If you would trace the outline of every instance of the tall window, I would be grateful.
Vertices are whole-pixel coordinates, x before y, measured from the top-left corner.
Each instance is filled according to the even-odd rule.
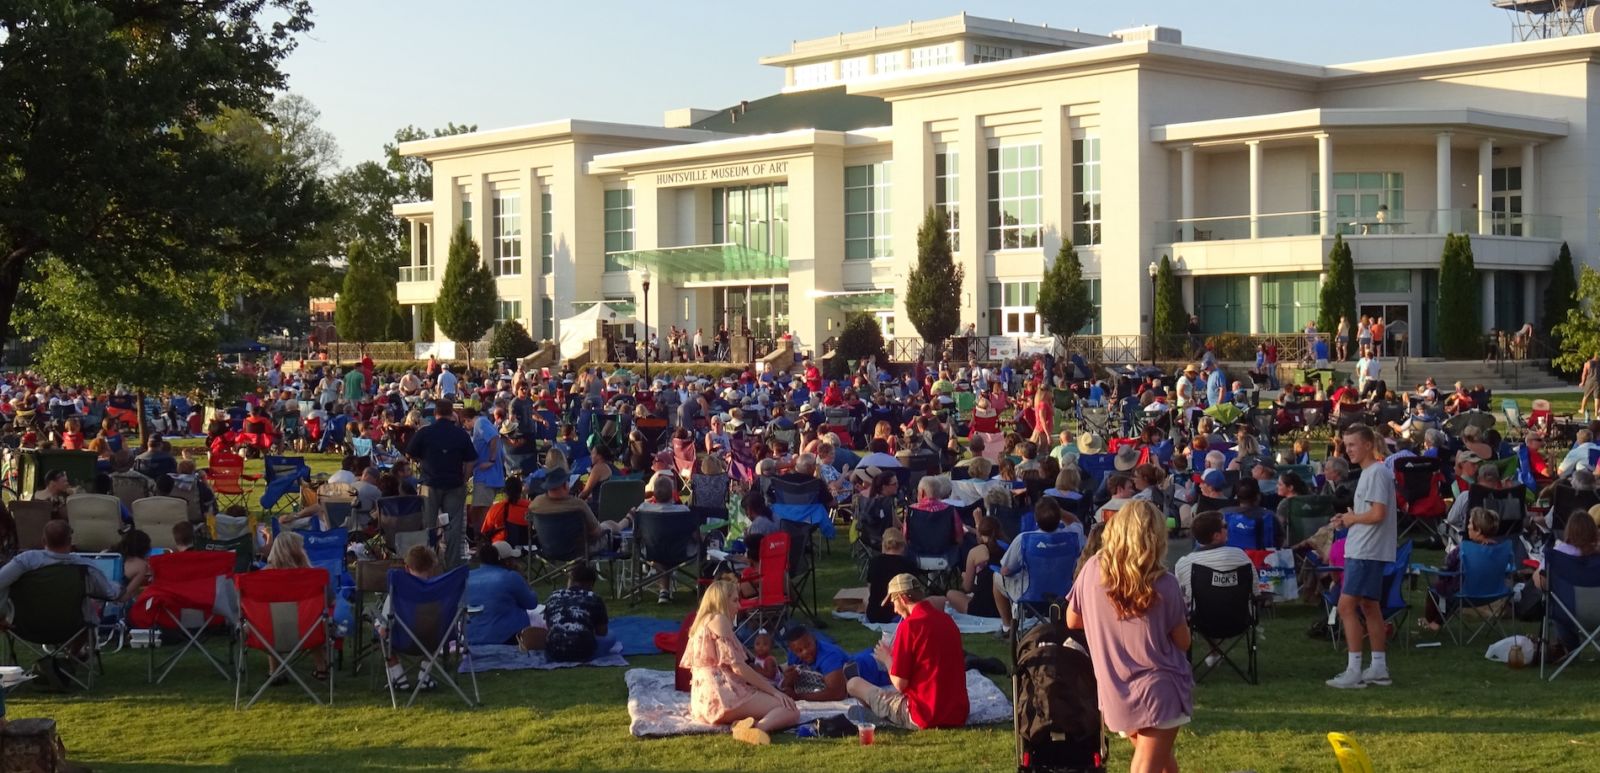
[[[880,163],[845,167],[845,258],[850,259],[866,259],[892,257],[891,236],[891,162],[886,161]]]
[[[520,211],[520,193],[496,191],[493,198],[493,219],[495,231],[493,273],[497,276],[514,276],[522,274],[522,239]]]
[[[973,44],[971,48],[972,52],[972,63],[975,64],[1012,59],[1014,55],[1013,49],[1009,47],[984,44]]]
[[[776,184],[712,189],[712,242],[716,244],[735,244],[780,257],[787,257],[789,240],[787,184]]]
[[[795,85],[801,87],[825,84],[833,81],[832,61],[800,65],[793,68]]]
[[[936,45],[913,48],[911,51],[912,69],[921,69],[949,64],[954,61],[955,48],[953,44],[946,43]]]
[[[431,223],[420,223],[418,228],[417,265],[424,266],[430,265],[431,261]]]
[[[1303,330],[1307,322],[1315,320],[1320,310],[1320,287],[1318,274],[1314,272],[1272,273],[1263,275],[1261,297],[1262,309],[1261,314],[1263,333],[1294,333]],[[1409,292],[1410,271],[1400,270],[1406,284],[1405,292]]]
[[[461,224],[472,238],[476,241],[478,237],[478,233],[474,230],[473,219],[473,208],[470,194],[463,190],[460,194],[460,216],[459,220]]]
[[[550,274],[553,269],[553,235],[552,194],[543,191],[540,195],[540,256],[541,264],[540,269],[542,274]]]
[[[555,340],[554,310],[554,304],[553,299],[546,297],[541,298],[542,312],[542,317],[541,340]]]
[[[1093,312],[1088,322],[1074,334],[1078,335],[1101,335],[1102,284],[1100,278],[1085,279],[1088,288]]]
[[[1523,211],[1522,170],[1521,166],[1496,168],[1492,170],[1491,181],[1491,210],[1494,214],[1492,234],[1518,236],[1523,235],[1523,224],[1521,215]]]
[[[989,282],[989,335],[1042,335],[1044,331],[1036,309],[1040,281],[1023,282]]]
[[[952,250],[959,250],[959,226],[960,222],[959,201],[959,153],[955,149],[935,154],[935,206],[944,212],[948,223],[947,232]]]
[[[604,223],[605,271],[620,271],[626,268],[616,253],[633,250],[633,219],[631,189],[617,189],[604,191]]]
[[[1101,166],[1100,137],[1088,136],[1082,139],[1073,141],[1072,187],[1073,191],[1073,243],[1079,246],[1101,244]]]
[[[496,322],[504,322],[514,320],[521,320],[522,316],[522,304],[521,300],[498,300]]]
[[[848,81],[861,78],[868,75],[869,58],[863,56],[840,60],[841,74],[841,79]]]
[[[879,53],[875,55],[875,60],[876,72],[880,73],[887,73],[901,70],[903,62],[902,53],[898,51]]]
[[[988,148],[988,249],[994,250],[1038,247],[1042,221],[1042,169],[1040,144],[1034,143]]]
[[[1394,172],[1347,172],[1332,174],[1335,228],[1337,233],[1348,235],[1368,230],[1380,220],[1399,222],[1404,221],[1404,173]],[[1318,174],[1312,173],[1312,209],[1321,212],[1320,189]]]

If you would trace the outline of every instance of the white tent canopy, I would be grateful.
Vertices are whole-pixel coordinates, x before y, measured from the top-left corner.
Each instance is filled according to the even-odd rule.
[[[631,316],[620,313],[604,302],[594,303],[589,309],[560,321],[559,351],[562,359],[569,359],[577,356],[585,351],[589,341],[601,337],[601,325],[635,325],[639,322]]]

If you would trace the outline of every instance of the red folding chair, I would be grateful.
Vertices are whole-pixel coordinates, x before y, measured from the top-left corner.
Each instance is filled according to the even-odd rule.
[[[319,696],[292,666],[308,653],[320,647],[331,661],[331,615],[329,609],[329,573],[323,568],[267,569],[234,577],[240,601],[240,623],[238,627],[240,654],[237,661],[235,706],[238,710],[246,678],[247,650],[261,650],[271,667],[266,678],[242,709],[251,706],[276,679],[291,678],[319,705],[324,705]],[[333,674],[328,672],[328,705],[333,702]]]
[[[211,453],[206,471],[206,476],[217,498],[219,511],[235,504],[249,506],[250,484],[262,476],[247,476],[244,472],[244,460],[237,453]]]
[[[237,622],[237,611],[228,593],[220,591],[231,583],[237,562],[236,553],[205,550],[156,554],[149,558],[150,582],[129,611],[130,627],[145,629],[155,628],[180,632],[184,638],[182,647],[157,664],[156,647],[148,648],[147,680],[153,683],[161,683],[184,655],[193,650],[198,651],[224,679],[232,679],[229,671],[205,645],[202,639],[209,633],[226,632]],[[223,658],[232,661],[231,642],[228,652]]]
[[[789,601],[787,580],[790,542],[789,534],[780,531],[764,535],[761,539],[759,554],[758,576],[754,578],[757,591],[756,598],[741,599],[738,630],[742,632],[742,638],[753,639],[756,631],[764,628],[770,632],[779,630],[788,618]]]

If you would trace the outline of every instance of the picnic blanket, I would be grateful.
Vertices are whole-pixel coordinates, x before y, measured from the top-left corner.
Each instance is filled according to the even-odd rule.
[[[629,694],[628,706],[631,735],[642,738],[678,735],[729,732],[729,727],[703,724],[690,719],[689,694],[674,689],[674,676],[672,672],[646,669],[631,669],[624,674]],[[966,673],[970,707],[968,725],[991,724],[1012,721],[1012,707],[1008,697],[989,679],[973,669]],[[843,713],[860,704],[853,700],[828,702],[798,702],[803,723]]]
[[[598,654],[587,662],[549,662],[542,651],[523,651],[515,645],[476,645],[471,648],[471,659],[464,658],[458,669],[458,673],[532,669],[549,670],[582,666],[609,667],[625,667],[629,665],[623,656],[623,649],[620,641],[608,654]]]
[[[989,618],[973,616],[960,613],[950,612],[950,616],[956,623],[961,634],[975,634],[996,633],[1001,630],[1001,620],[997,618]],[[833,618],[858,621],[867,628],[881,633],[887,632],[892,634],[899,623],[876,623],[868,622],[863,613],[833,611]]]
[[[623,616],[610,618],[608,625],[608,635],[613,637],[622,644],[621,655],[628,656],[652,655],[662,653],[654,644],[655,633],[666,631],[675,632],[680,628],[680,620],[664,619],[642,616]]]

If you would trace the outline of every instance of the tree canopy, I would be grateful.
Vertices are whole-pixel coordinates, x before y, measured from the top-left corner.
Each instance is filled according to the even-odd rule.
[[[481,339],[495,323],[498,298],[493,277],[481,258],[478,246],[462,223],[453,233],[448,250],[448,259],[439,294],[433,310],[437,325],[447,338],[466,347]],[[470,347],[462,353],[470,362]]]
[[[342,291],[338,297],[335,313],[336,329],[341,339],[360,343],[364,352],[366,344],[383,337],[390,327],[393,290],[389,275],[368,255],[362,241],[351,244]]]
[[[1040,285],[1036,309],[1042,320],[1059,339],[1066,339],[1092,321],[1095,311],[1088,284],[1084,279],[1082,264],[1071,242],[1064,239],[1053,263],[1046,271]]]
[[[1339,321],[1342,317],[1352,326],[1358,324],[1356,297],[1355,270],[1350,245],[1337,234],[1328,255],[1326,278],[1320,290],[1319,307],[1317,322],[1318,330],[1325,334],[1331,335],[1337,331]]]
[[[536,350],[537,345],[527,330],[519,320],[512,319],[496,324],[489,345],[489,357],[499,360],[518,360],[531,354]]]
[[[1566,372],[1579,373],[1584,363],[1593,353],[1600,352],[1600,273],[1585,265],[1579,274],[1573,304],[1567,309],[1565,319],[1554,327],[1553,333],[1559,341],[1560,352],[1553,363]]]
[[[1566,320],[1568,311],[1576,306],[1578,289],[1573,259],[1568,243],[1563,242],[1556,259],[1551,268],[1551,276],[1544,295],[1540,327],[1540,331],[1557,338],[1555,328]],[[1559,340],[1554,342],[1559,347]]]
[[[1155,287],[1155,304],[1152,328],[1156,339],[1154,343],[1157,352],[1164,356],[1178,356],[1184,354],[1188,345],[1181,339],[1186,331],[1189,315],[1183,304],[1182,289],[1173,271],[1172,262],[1169,256],[1163,255],[1159,263]]]
[[[1440,326],[1439,339],[1441,353],[1447,358],[1472,359],[1482,355],[1480,285],[1475,266],[1469,237],[1465,234],[1447,234],[1442,252],[1439,273],[1439,306],[1438,319],[1446,322]]]
[[[918,232],[918,251],[916,264],[908,278],[906,292],[906,304],[909,320],[925,341],[937,351],[944,341],[956,333],[960,322],[960,299],[964,267],[954,262],[949,242],[946,216],[941,209],[929,206]]]
[[[836,353],[830,361],[830,377],[841,378],[846,375],[847,362],[851,360],[867,360],[882,361],[887,357],[882,329],[874,316],[865,312],[853,312],[847,315],[837,341]]]

